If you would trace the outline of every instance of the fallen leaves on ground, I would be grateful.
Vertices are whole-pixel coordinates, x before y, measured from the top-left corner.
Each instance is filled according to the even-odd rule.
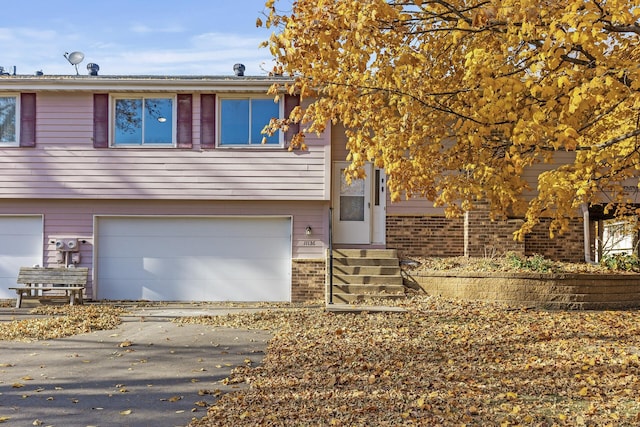
[[[453,301],[432,297],[411,300],[403,304],[407,311],[403,313],[332,314],[320,309],[282,309],[217,317],[185,318],[182,322],[271,330],[275,333],[261,367],[238,366],[227,380],[229,384],[246,383],[249,387],[224,395],[210,407],[206,418],[193,421],[192,426],[317,425],[418,425],[438,426],[461,425],[612,426],[635,425],[640,421],[640,333],[636,311],[549,311],[513,308],[491,303]]]
[[[403,269],[413,275],[420,274],[427,274],[431,272],[483,273],[497,272],[520,273],[560,273],[605,274],[629,274],[629,272],[617,270],[612,270],[601,264],[583,263],[573,263],[549,260],[537,256],[531,257],[513,257],[505,256],[483,257],[469,257],[460,256],[443,258],[433,257],[415,257],[409,260],[403,260]]]
[[[15,320],[0,324],[0,340],[12,340],[16,341],[37,340],[60,338],[98,330],[113,329],[121,323],[120,315],[125,311],[121,308],[102,305],[94,305],[68,306],[40,306],[30,311],[31,314],[43,316],[19,320]]]

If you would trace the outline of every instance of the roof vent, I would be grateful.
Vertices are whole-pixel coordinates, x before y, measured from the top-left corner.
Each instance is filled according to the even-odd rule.
[[[245,68],[244,64],[238,63],[233,66],[233,69],[236,76],[244,76]]]
[[[97,76],[100,68],[98,64],[93,63],[89,63],[88,65],[87,63],[87,70],[89,71],[89,75],[92,76]]]

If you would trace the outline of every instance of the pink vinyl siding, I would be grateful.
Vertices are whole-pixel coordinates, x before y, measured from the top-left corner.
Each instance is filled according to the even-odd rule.
[[[328,135],[311,135],[307,138],[308,150],[302,153],[289,152],[285,149],[226,149],[202,150],[200,143],[200,96],[194,97],[192,115],[193,149],[165,148],[124,148],[94,149],[93,95],[85,93],[42,93],[37,97],[37,143],[34,149],[5,148],[0,150],[0,198],[115,198],[237,200],[329,200],[327,167],[330,150]]]
[[[40,94],[40,92],[37,96],[36,148],[51,147],[74,147],[89,144],[88,148],[92,147],[93,131],[93,97],[87,94],[69,93]]]

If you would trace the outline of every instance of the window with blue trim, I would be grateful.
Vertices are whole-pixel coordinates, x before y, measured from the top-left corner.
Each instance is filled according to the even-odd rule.
[[[274,102],[273,98],[260,98],[246,97],[244,98],[224,98],[220,100],[220,131],[219,146],[259,146],[263,145],[278,146],[282,143],[281,132],[275,133],[271,136],[261,133],[264,127],[269,123],[272,118],[281,118],[281,102]],[[265,138],[265,144],[262,143]]]
[[[17,124],[19,123],[18,118],[18,107],[17,96],[0,96],[0,144],[5,145],[18,145]]]
[[[142,145],[157,146],[173,146],[175,139],[174,101],[173,97],[140,97],[136,98],[114,98],[114,123],[113,146],[138,146]]]

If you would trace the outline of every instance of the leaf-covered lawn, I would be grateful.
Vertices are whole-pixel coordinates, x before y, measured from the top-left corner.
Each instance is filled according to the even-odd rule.
[[[101,305],[91,305],[73,306],[66,305],[62,306],[42,306],[32,309],[30,313],[36,315],[43,315],[43,317],[36,317],[0,323],[0,340],[27,341],[60,338],[98,330],[111,329],[116,328],[121,322],[120,315],[125,311],[121,308]]]
[[[181,320],[223,326],[268,329],[276,332],[262,366],[236,368],[227,382],[248,382],[251,387],[224,396],[211,407],[206,418],[193,422],[192,426],[319,425],[394,425],[449,426],[454,425],[619,426],[640,424],[640,335],[637,311],[593,312],[574,312],[515,309],[495,304],[443,300],[434,297],[410,300],[405,313],[332,314],[319,309],[285,309],[222,317],[196,317]]]

